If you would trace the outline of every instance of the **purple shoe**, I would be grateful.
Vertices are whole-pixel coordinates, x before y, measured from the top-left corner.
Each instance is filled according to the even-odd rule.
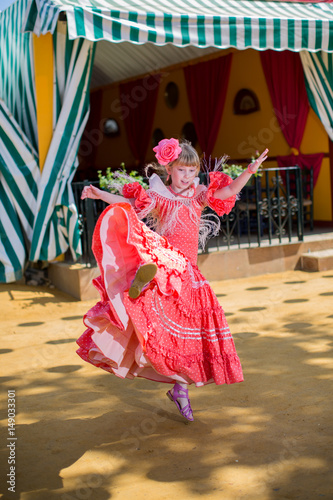
[[[173,394],[172,394],[170,389],[166,394],[169,399],[175,403],[181,415],[189,421],[194,421],[193,414],[191,406],[189,397],[188,396],[188,389],[184,389],[182,386],[177,383],[174,386],[173,390]],[[181,397],[185,398],[188,400],[188,404],[184,407],[182,408],[179,402],[177,400]]]

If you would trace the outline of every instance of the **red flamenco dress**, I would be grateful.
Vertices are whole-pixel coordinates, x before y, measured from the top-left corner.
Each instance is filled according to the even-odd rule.
[[[150,178],[150,188],[146,191],[137,183],[127,184],[122,191],[125,198],[135,198],[135,208],[126,202],[113,204],[106,208],[97,222],[93,238],[93,250],[102,275],[93,281],[100,294],[100,301],[85,314],[84,321],[87,329],[77,341],[79,348],[77,352],[82,359],[122,378],[143,377],[154,381],[171,383],[180,382],[201,386],[210,383],[220,384],[241,382],[243,378],[241,366],[223,310],[208,282],[200,272],[197,266],[198,236],[207,233],[207,224],[211,224],[201,216],[203,208],[208,205],[219,215],[230,212],[235,202],[235,196],[223,201],[214,198],[214,191],[231,183],[231,178],[221,172],[210,173],[210,184],[208,188],[195,182],[191,197],[184,197],[170,191],[156,174]],[[139,265],[153,261],[159,267],[155,278],[137,299],[131,299],[127,293]]]

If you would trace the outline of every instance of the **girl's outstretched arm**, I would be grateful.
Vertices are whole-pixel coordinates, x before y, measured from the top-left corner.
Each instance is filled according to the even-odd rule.
[[[228,185],[214,192],[214,198],[222,200],[226,199],[236,194],[238,194],[248,181],[250,179],[251,175],[256,173],[260,166],[267,158],[268,149],[266,149],[254,162],[248,165],[247,169]]]
[[[85,186],[83,190],[81,195],[81,199],[91,198],[92,199],[100,199],[105,202],[109,204],[125,202],[134,205],[135,199],[127,199],[122,196],[107,192],[91,185]]]

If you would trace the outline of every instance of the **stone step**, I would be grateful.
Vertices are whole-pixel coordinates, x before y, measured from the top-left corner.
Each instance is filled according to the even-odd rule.
[[[330,270],[333,270],[333,249],[328,249],[324,250],[307,253],[301,254],[301,269],[305,271],[314,272]]]
[[[70,264],[65,262],[51,262],[48,268],[48,277],[53,285],[63,292],[67,293],[81,301],[91,300],[100,298],[99,293],[92,283],[92,279],[97,278],[100,274],[98,266],[89,268],[84,265],[78,263],[74,264]]]

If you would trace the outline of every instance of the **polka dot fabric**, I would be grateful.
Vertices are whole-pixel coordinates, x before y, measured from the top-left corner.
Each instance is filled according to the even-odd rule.
[[[241,366],[223,310],[208,282],[199,271],[196,264],[198,233],[198,219],[190,216],[189,210],[194,208],[200,214],[203,207],[208,204],[214,209],[213,190],[208,188],[191,198],[191,208],[187,202],[180,209],[181,227],[177,227],[165,238],[148,229],[138,218],[131,205],[124,203],[112,205],[103,212],[96,226],[93,242],[93,250],[102,274],[94,283],[100,292],[101,300],[83,317],[88,330],[77,340],[80,347],[77,352],[85,360],[118,376],[130,378],[138,376],[163,382],[179,382],[193,383],[198,386],[213,382],[218,384],[242,382],[243,378]],[[138,266],[146,262],[156,262],[158,271],[154,279],[135,301],[128,296],[128,290]],[[216,199],[218,215],[236,201],[229,199],[223,205]],[[140,203],[148,204],[144,193],[140,190]],[[163,197],[159,196],[157,208],[163,203]],[[165,200],[165,206],[170,207],[170,198]],[[223,186],[215,182],[214,190]],[[222,173],[224,186],[227,181]],[[180,203],[177,196],[173,203]],[[165,211],[160,207],[161,214]]]

